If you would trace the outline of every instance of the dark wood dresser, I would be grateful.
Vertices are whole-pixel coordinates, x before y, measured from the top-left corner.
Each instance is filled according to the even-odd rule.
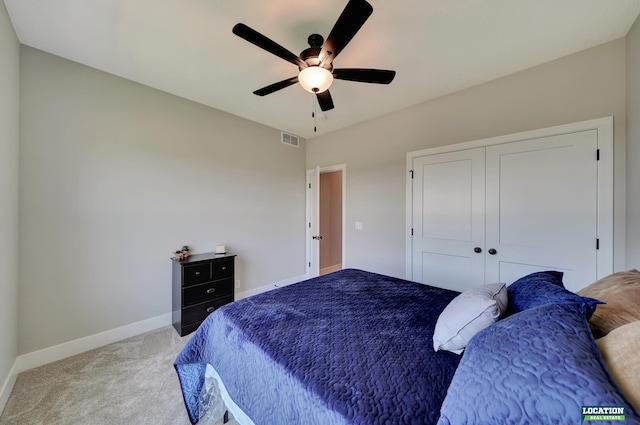
[[[234,300],[234,261],[235,255],[230,253],[222,254],[207,253],[191,255],[187,260],[181,261],[172,258],[172,318],[173,326],[182,337],[196,330],[209,314],[218,308]]]

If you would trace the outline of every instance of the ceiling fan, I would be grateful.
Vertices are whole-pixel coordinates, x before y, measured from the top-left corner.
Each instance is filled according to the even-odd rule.
[[[334,78],[352,81],[381,84],[388,84],[395,78],[395,71],[388,70],[361,68],[350,68],[334,69],[332,62],[351,40],[369,17],[373,11],[372,6],[365,0],[349,0],[326,40],[320,34],[313,34],[308,37],[309,48],[296,55],[277,43],[244,24],[239,23],[234,26],[233,33],[251,43],[297,66],[299,70],[298,75],[267,86],[253,92],[255,95],[264,96],[270,94],[299,82],[304,89],[315,94],[322,112],[335,108],[329,90]]]

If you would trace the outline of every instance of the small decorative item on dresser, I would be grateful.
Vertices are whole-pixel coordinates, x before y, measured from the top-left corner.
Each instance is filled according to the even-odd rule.
[[[188,246],[187,245],[183,245],[181,250],[182,254],[183,261],[189,258],[190,254],[190,250]]]
[[[183,254],[181,250],[177,250],[176,252],[175,250],[174,256],[177,261],[182,261],[183,259]]]

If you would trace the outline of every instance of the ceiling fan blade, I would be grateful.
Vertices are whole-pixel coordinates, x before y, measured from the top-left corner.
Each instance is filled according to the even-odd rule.
[[[345,68],[341,69],[334,69],[333,74],[334,78],[338,79],[368,83],[389,84],[394,79],[396,72],[392,70],[369,69],[359,68]]]
[[[330,110],[334,108],[334,105],[329,90],[327,90],[321,93],[317,93],[316,96],[319,104],[322,111],[326,111]]]
[[[296,55],[282,46],[244,24],[238,23],[233,28],[232,32],[236,35],[257,46],[299,67],[305,68],[309,66]]]
[[[330,64],[334,59],[352,39],[366,21],[373,11],[372,6],[365,0],[349,0],[349,2],[338,19],[326,40],[318,57],[323,64]]]
[[[264,96],[292,85],[298,82],[298,77],[296,76],[291,78],[277,82],[268,86],[264,87],[253,92],[255,94],[260,96]]]

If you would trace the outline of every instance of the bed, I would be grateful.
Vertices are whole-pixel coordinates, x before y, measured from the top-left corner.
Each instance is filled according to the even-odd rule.
[[[562,287],[561,272],[547,272],[530,275],[511,285],[496,284],[461,293],[355,269],[347,269],[233,302],[213,312],[193,335],[174,362],[189,417],[194,425],[206,414],[201,397],[208,373],[212,369],[233,405],[240,409],[247,423],[264,424],[444,424],[475,423],[578,423],[595,410],[581,410],[585,407],[617,406],[628,423],[640,423],[636,411],[608,372],[587,322],[601,301],[569,292]]]

